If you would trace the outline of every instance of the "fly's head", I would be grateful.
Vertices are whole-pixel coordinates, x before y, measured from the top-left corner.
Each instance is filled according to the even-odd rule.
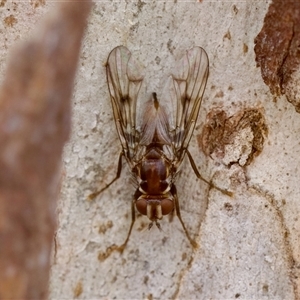
[[[153,221],[156,225],[160,230],[160,224],[159,226],[158,220],[162,219],[164,215],[167,215],[171,213],[174,209],[174,201],[173,197],[171,193],[167,193],[164,195],[151,195],[143,194],[138,197],[135,202],[137,210],[143,215],[147,216],[151,222],[149,225],[149,230],[153,225]]]

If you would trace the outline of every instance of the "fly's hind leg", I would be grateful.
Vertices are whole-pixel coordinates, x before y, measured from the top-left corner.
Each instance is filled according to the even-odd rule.
[[[129,240],[132,230],[133,226],[135,222],[135,209],[134,205],[135,201],[131,201],[131,224],[125,241],[122,245],[118,247],[118,251],[122,253],[124,250]]]
[[[222,189],[213,184],[211,181],[209,181],[202,177],[198,170],[194,161],[192,157],[192,156],[188,150],[186,150],[186,152],[188,156],[189,160],[193,170],[197,177],[206,183],[210,186],[218,190],[224,194],[231,197],[233,196],[233,193],[229,191],[225,190]]]
[[[174,198],[175,202],[175,208],[177,216],[180,222],[187,237],[193,248],[197,248],[198,246],[197,242],[193,240],[190,236],[182,219],[180,211],[179,203],[177,194],[177,190],[174,184],[173,184],[170,191],[172,194]]]
[[[122,254],[124,250],[125,249],[130,237],[134,223],[135,223],[135,216],[134,201],[132,201],[131,208],[132,219],[131,220],[131,224],[128,232],[127,237],[125,241],[122,245],[118,246],[114,244],[107,248],[105,252],[99,252],[98,256],[98,260],[103,261],[109,257],[113,252],[117,251],[121,253]]]
[[[119,154],[118,165],[117,173],[114,179],[103,188],[102,189],[91,194],[88,197],[89,200],[92,200],[100,194],[105,190],[108,188],[120,177],[122,169],[122,161],[123,151]]]

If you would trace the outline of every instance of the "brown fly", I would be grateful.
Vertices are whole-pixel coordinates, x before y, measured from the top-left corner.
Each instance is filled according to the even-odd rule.
[[[132,220],[127,237],[120,249],[124,249],[129,239],[135,220],[135,206],[139,213],[147,216],[150,221],[149,230],[154,223],[160,228],[159,220],[175,210],[184,231],[192,246],[196,247],[197,243],[191,238],[181,217],[179,203],[175,183],[179,170],[185,156],[187,156],[197,177],[226,194],[230,195],[228,191],[223,191],[206,180],[201,176],[189,151],[188,146],[195,127],[208,76],[209,62],[205,50],[199,47],[195,47],[187,51],[181,62],[181,66],[177,75],[172,75],[173,94],[176,99],[170,99],[176,101],[174,117],[175,121],[172,125],[166,106],[161,105],[155,92],[151,95],[151,99],[147,102],[143,111],[141,125],[137,127],[137,100],[143,78],[131,72],[131,53],[125,46],[120,46],[113,49],[109,54],[106,66],[107,79],[115,122],[122,148],[119,158],[116,177],[102,189],[90,195],[90,199],[94,198],[119,178],[122,170],[122,159],[125,159],[131,171],[136,189],[131,205],[132,213]]]

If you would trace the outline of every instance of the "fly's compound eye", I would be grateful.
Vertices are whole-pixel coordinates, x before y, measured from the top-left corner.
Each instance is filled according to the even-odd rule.
[[[163,215],[167,215],[172,212],[172,211],[174,208],[174,204],[172,200],[170,199],[162,199],[161,201],[161,205],[162,213]]]
[[[147,201],[145,199],[141,198],[139,198],[136,202],[136,207],[140,214],[141,213],[143,215],[147,215]]]
[[[174,203],[172,199],[166,198],[145,199],[142,195],[136,202],[135,204],[138,211],[140,213],[143,215],[147,215],[150,220],[155,219],[161,219],[163,215],[167,215],[173,211],[174,207]]]

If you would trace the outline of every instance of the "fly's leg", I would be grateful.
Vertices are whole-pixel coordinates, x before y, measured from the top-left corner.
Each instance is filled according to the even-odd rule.
[[[189,160],[193,170],[197,177],[206,183],[210,186],[216,189],[226,195],[232,197],[233,195],[233,193],[226,190],[224,190],[218,187],[211,182],[203,178],[199,172],[193,159],[192,156],[188,150],[186,150],[186,152],[188,156]]]
[[[175,208],[177,216],[182,226],[185,233],[193,248],[197,248],[198,246],[197,242],[193,240],[190,236],[182,219],[180,211],[179,203],[177,194],[177,190],[174,184],[173,184],[170,191],[172,194],[174,198],[175,202]]]
[[[169,222],[173,222],[173,221],[175,214],[175,209],[173,209],[168,216],[168,218]]]
[[[131,224],[125,241],[122,245],[118,247],[118,251],[122,253],[124,250],[129,240],[133,227],[136,218],[135,217],[135,206],[134,208],[135,201],[132,201],[131,204]]]
[[[130,237],[135,221],[135,209],[134,204],[135,206],[135,199],[131,204],[131,223],[126,239],[122,245],[118,246],[114,244],[107,248],[105,252],[99,252],[98,256],[98,260],[103,261],[110,256],[113,252],[117,251],[121,253],[122,254],[124,250],[125,249]],[[137,189],[137,192],[135,193],[135,197],[138,191]]]
[[[120,177],[122,169],[122,161],[123,151],[122,151],[119,156],[118,162],[118,166],[117,173],[114,179],[108,184],[103,188],[100,190],[93,193],[88,196],[89,200],[92,200],[105,190],[108,188]]]

